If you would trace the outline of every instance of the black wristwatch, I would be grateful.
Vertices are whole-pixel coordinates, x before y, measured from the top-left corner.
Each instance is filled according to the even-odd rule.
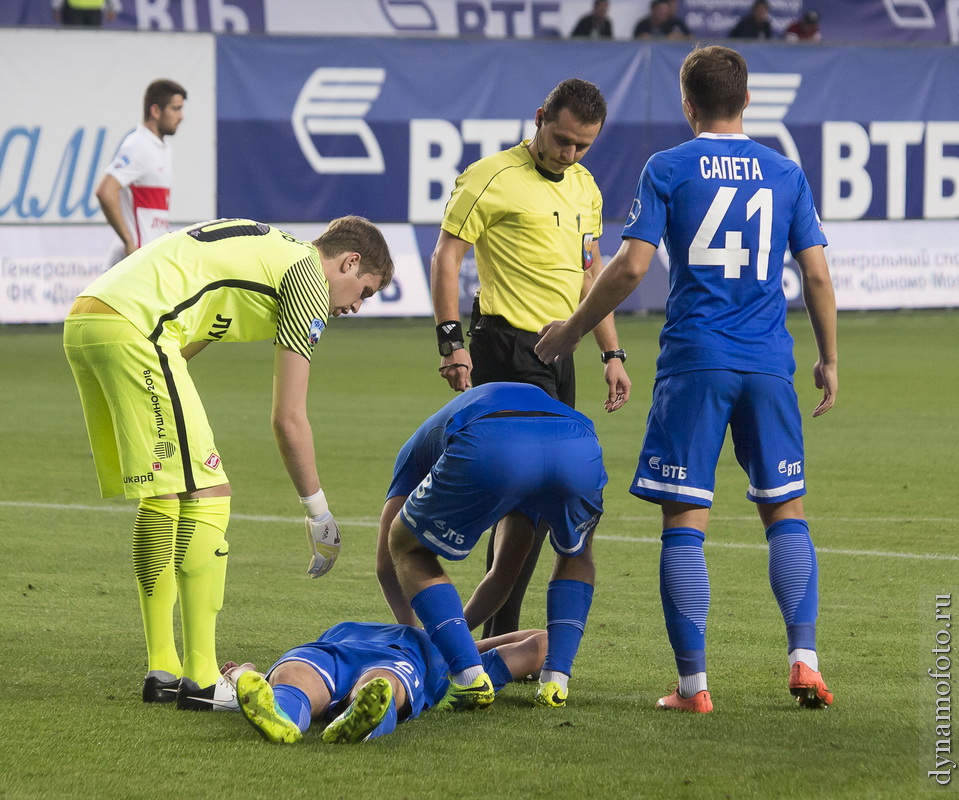
[[[626,351],[623,349],[615,349],[617,350],[606,351],[601,354],[601,359],[604,365],[611,359],[616,358],[620,359],[624,364],[626,360]]]
[[[464,343],[456,341],[443,341],[438,344],[439,352],[441,356],[446,357],[450,356],[455,350],[464,349]]]

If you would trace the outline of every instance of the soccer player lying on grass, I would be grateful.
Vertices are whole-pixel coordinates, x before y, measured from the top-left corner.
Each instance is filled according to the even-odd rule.
[[[467,557],[484,531],[506,515],[524,517],[530,534],[541,521],[548,526],[556,560],[547,591],[548,649],[535,700],[538,705],[555,708],[565,704],[571,667],[582,638],[592,598],[595,571],[591,551],[591,535],[602,513],[602,491],[607,479],[598,440],[590,420],[531,384],[487,383],[458,396],[424,422],[400,451],[388,497],[407,496],[388,531],[388,550],[396,574],[384,580],[387,564],[380,541],[378,567],[384,592],[395,610],[398,586],[451,671],[450,689],[438,705],[456,710],[482,708],[494,702],[494,683],[484,669],[470,630],[509,593],[501,587],[483,587],[470,606],[487,605],[467,621],[457,590],[439,563],[439,556],[456,562]]]
[[[229,680],[235,681],[241,712],[262,737],[273,743],[297,743],[315,720],[328,720],[320,738],[327,743],[355,743],[381,737],[394,731],[398,723],[414,719],[427,709],[436,706],[448,691],[448,665],[424,631],[413,626],[394,624],[342,622],[327,630],[316,641],[288,650],[265,675],[255,671],[252,664],[226,664],[221,671]],[[484,669],[491,677],[495,690],[542,667],[546,649],[546,631],[525,630],[477,642]]]

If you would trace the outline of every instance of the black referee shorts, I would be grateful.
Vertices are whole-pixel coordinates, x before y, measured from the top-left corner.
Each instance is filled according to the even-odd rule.
[[[517,329],[500,316],[477,315],[473,318],[470,330],[471,341],[469,351],[473,363],[472,382],[476,386],[492,382],[506,381],[532,384],[541,388],[554,398],[572,407],[575,403],[575,379],[574,364],[572,356],[550,365],[543,364],[534,352],[534,347],[540,338],[538,333]]]

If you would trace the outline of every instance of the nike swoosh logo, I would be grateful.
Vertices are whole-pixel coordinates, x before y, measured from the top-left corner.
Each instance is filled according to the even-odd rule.
[[[229,551],[225,552],[220,552],[219,547],[217,550],[216,548],[214,555],[218,557],[223,557],[227,556]]]
[[[191,696],[188,698],[192,701],[196,701],[206,703],[212,705],[212,706],[225,707],[232,709],[237,709],[237,702],[232,700],[227,701]]]

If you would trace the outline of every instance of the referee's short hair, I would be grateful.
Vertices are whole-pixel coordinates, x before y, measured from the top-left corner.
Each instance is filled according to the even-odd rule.
[[[605,98],[597,86],[583,79],[571,78],[563,81],[550,92],[543,104],[544,119],[552,122],[563,108],[567,108],[581,124],[605,124],[607,109]]]

